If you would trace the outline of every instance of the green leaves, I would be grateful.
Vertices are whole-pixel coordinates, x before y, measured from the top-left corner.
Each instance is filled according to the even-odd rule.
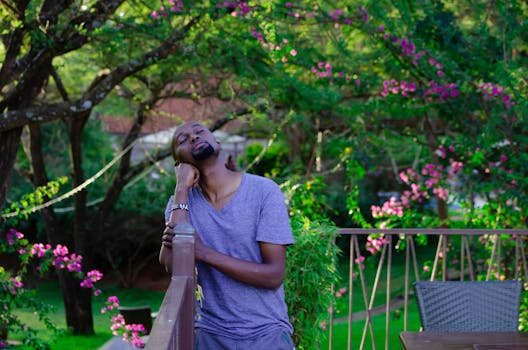
[[[51,181],[44,186],[37,187],[33,193],[26,194],[18,201],[13,203],[6,209],[4,209],[0,218],[7,220],[1,224],[6,224],[12,226],[16,226],[19,221],[27,220],[30,214],[37,210],[36,208],[54,196],[59,192],[60,186],[65,184],[68,182],[68,178],[63,176],[54,181]]]
[[[334,304],[335,298],[333,291],[339,280],[337,269],[338,258],[340,251],[335,243],[336,233],[336,227],[329,222],[321,221],[312,221],[306,217],[295,215],[291,221],[295,242],[293,246],[288,247],[287,254],[287,267],[284,285],[290,319],[295,329],[293,339],[298,349],[312,349],[322,338],[326,336],[326,332],[320,327],[320,322],[327,321],[328,310]]]

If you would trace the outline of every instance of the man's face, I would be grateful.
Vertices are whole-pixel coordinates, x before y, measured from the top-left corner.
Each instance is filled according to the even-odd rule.
[[[208,158],[218,153],[218,145],[219,145],[214,136],[204,125],[196,122],[188,122],[177,128],[177,129],[174,135],[173,146],[174,157],[176,161],[181,162],[194,164],[196,161],[200,161]]]

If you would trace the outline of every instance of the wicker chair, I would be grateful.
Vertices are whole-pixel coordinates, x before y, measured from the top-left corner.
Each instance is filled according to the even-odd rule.
[[[480,282],[466,281],[425,281],[415,282],[414,287],[418,304],[423,331],[444,332],[496,332],[517,331],[520,306],[520,295],[522,287],[521,281],[507,280],[509,281],[484,281]]]

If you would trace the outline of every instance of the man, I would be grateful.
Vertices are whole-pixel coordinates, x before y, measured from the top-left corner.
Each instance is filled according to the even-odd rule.
[[[173,137],[172,150],[176,165],[176,186],[174,195],[169,200],[166,212],[167,227],[163,236],[163,242],[160,252],[160,261],[169,271],[172,257],[171,247],[174,225],[188,219],[197,231],[195,253],[199,283],[203,291],[202,303],[196,303],[195,338],[195,349],[226,349],[277,350],[294,348],[291,336],[293,329],[289,321],[284,296],[283,281],[285,273],[286,246],[294,243],[283,195],[276,183],[269,179],[251,174],[232,171],[219,158],[220,144],[205,126],[197,122],[187,122],[177,128]]]

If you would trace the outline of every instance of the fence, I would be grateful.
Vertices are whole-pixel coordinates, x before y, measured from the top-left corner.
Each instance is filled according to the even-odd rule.
[[[347,317],[348,329],[348,349],[364,349],[368,333],[370,333],[372,350],[377,348],[372,322],[375,296],[384,270],[386,280],[385,321],[385,338],[384,349],[388,350],[391,324],[392,266],[395,243],[405,246],[403,250],[405,255],[403,306],[404,310],[404,325],[402,331],[407,331],[409,298],[413,281],[419,281],[423,270],[419,264],[415,241],[419,234],[437,240],[436,251],[428,278],[445,280],[453,278],[475,280],[479,276],[485,279],[521,279],[527,282],[528,278],[525,244],[528,234],[528,230],[440,229],[392,229],[388,230],[345,228],[341,228],[338,233],[349,238],[348,313]],[[167,291],[145,349],[173,349],[192,350],[194,341],[193,328],[194,322],[195,280],[194,253],[194,228],[185,222],[175,228],[176,233],[173,243],[173,261],[172,280]],[[382,243],[379,247],[376,275],[372,284],[367,286],[366,279],[359,258],[364,255],[365,248],[360,246],[360,237],[375,234]],[[362,331],[361,341],[357,344],[352,343],[353,310],[358,309],[354,302],[354,280],[358,281],[363,302],[366,315]],[[479,254],[486,252],[486,257],[475,258],[475,247],[480,238],[489,244],[488,250],[479,250]],[[334,314],[330,313],[329,349],[333,349],[334,333]],[[454,270],[448,267],[448,257],[457,261],[458,273],[450,275]]]

